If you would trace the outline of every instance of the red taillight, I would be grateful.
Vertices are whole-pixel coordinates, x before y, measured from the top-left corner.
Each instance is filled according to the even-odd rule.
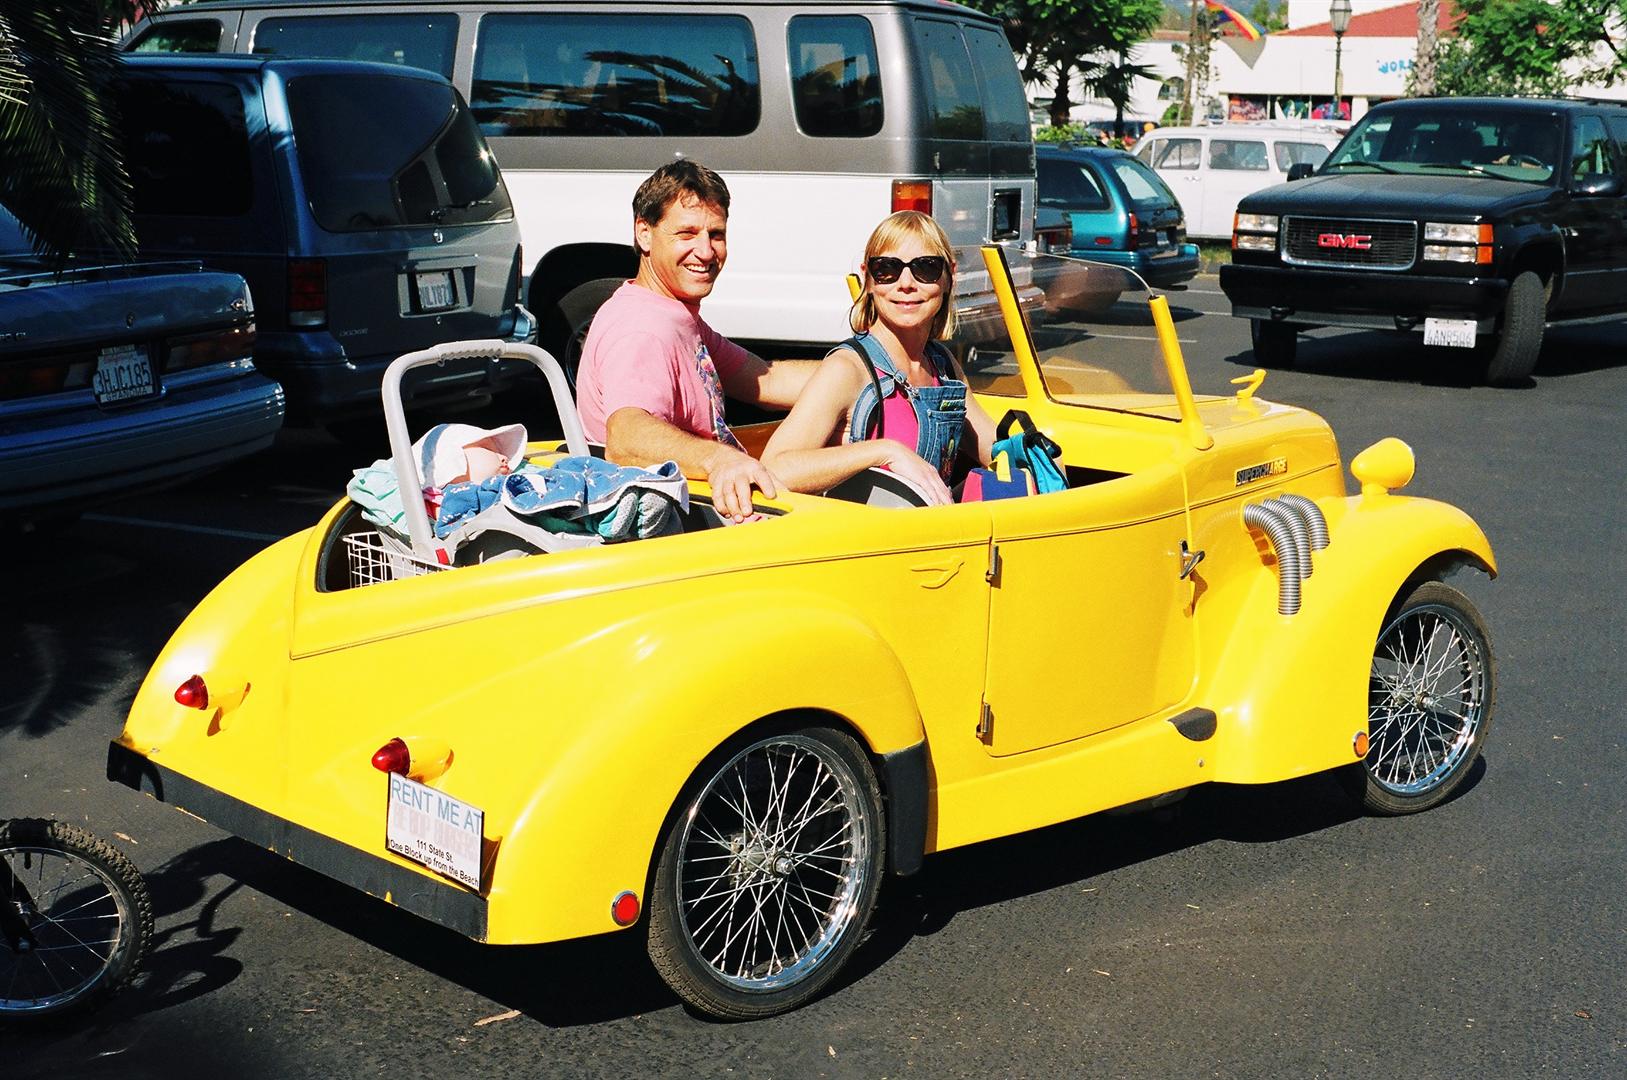
[[[893,180],[892,185],[892,212],[911,210],[930,215],[932,211],[932,181],[916,180]]]
[[[174,692],[174,700],[182,706],[200,710],[209,708],[209,693],[202,676],[194,674],[182,683]]]
[[[383,772],[407,775],[410,765],[411,757],[408,745],[397,736],[376,751],[371,760],[373,767]]]
[[[328,303],[325,259],[296,259],[288,261],[288,291],[287,306],[289,327],[316,328],[326,324]]]
[[[232,360],[250,358],[257,334],[254,323],[173,340],[169,344],[168,354],[164,367],[166,372],[180,371]]]
[[[1132,212],[1128,214],[1128,226],[1133,241],[1139,232],[1140,225],[1137,216]]]
[[[624,891],[616,897],[612,904],[611,913],[613,921],[619,926],[628,927],[637,921],[640,911],[640,904],[637,896],[629,891]]]

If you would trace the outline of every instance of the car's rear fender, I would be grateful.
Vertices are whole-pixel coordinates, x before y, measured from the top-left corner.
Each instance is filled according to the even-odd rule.
[[[704,760],[764,717],[811,713],[846,725],[877,758],[918,748],[925,738],[919,710],[906,673],[887,642],[859,617],[817,596],[732,594],[665,608],[552,652],[536,671],[514,672],[514,693],[488,686],[493,699],[523,700],[522,686],[533,685],[545,665],[551,686],[560,686],[559,671],[622,672],[623,681],[550,691],[548,710],[594,717],[513,790],[525,792],[492,867],[487,941],[503,944],[557,940],[614,930],[610,903],[625,889],[644,898],[647,876],[670,811]],[[709,643],[711,648],[663,648],[679,627],[686,642]],[[508,769],[525,770],[525,754],[510,755]]]
[[[1314,556],[1314,574],[1303,583],[1299,612],[1279,615],[1279,577],[1268,541],[1259,539],[1260,569],[1225,634],[1217,665],[1199,689],[1198,704],[1213,707],[1219,715],[1215,733],[1203,750],[1216,782],[1265,783],[1313,773],[1357,760],[1353,744],[1358,733],[1366,733],[1369,670],[1373,646],[1389,606],[1408,584],[1449,564],[1467,564],[1495,576],[1495,561],[1485,534],[1465,512],[1438,501],[1381,494],[1317,500],[1327,519],[1331,542]]]

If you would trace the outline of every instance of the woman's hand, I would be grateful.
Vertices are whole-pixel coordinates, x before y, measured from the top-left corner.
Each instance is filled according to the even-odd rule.
[[[870,444],[880,452],[879,465],[915,484],[926,496],[930,505],[946,505],[953,502],[953,496],[936,469],[913,451],[902,444],[890,439],[871,440]]]

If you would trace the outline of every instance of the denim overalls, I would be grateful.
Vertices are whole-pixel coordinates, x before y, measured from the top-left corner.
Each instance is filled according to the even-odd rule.
[[[956,459],[966,418],[966,384],[954,378],[948,350],[938,341],[928,342],[926,355],[932,360],[940,383],[934,387],[914,387],[901,375],[883,347],[867,332],[848,339],[840,347],[854,348],[874,371],[876,380],[861,390],[853,408],[849,436],[853,442],[873,437],[880,417],[881,401],[899,388],[911,403],[918,423],[919,433],[915,451],[922,459],[935,466],[947,483]]]

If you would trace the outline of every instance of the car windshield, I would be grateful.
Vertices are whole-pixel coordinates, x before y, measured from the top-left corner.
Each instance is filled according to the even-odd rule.
[[[1470,174],[1541,184],[1551,182],[1559,156],[1562,126],[1556,115],[1522,110],[1487,108],[1478,110],[1454,109],[1375,112],[1358,123],[1321,168],[1323,172],[1374,170],[1387,173]]]
[[[1054,401],[1083,407],[1133,413],[1179,422],[1180,414],[1157,334],[1148,288],[1138,276],[1124,268],[1057,256],[1007,253],[1016,302],[1027,320],[1043,394]],[[951,347],[959,355],[973,392],[1000,397],[1022,398],[1028,394],[1020,359],[1003,321],[978,310],[962,311]]]

